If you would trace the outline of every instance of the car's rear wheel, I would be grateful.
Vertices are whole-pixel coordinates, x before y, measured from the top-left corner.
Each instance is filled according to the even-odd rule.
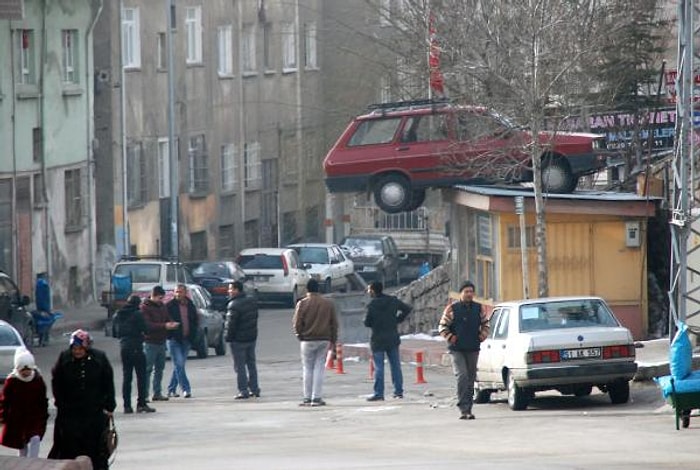
[[[198,344],[196,349],[196,353],[198,358],[203,359],[208,357],[207,331],[203,330],[201,333]]]
[[[526,390],[516,384],[513,373],[509,370],[507,381],[507,390],[508,404],[511,409],[516,411],[525,410],[527,407],[530,396]]]
[[[380,178],[374,186],[374,196],[375,202],[379,208],[388,213],[397,213],[406,211],[411,204],[412,194],[410,183],[404,176],[397,174],[390,174]]]
[[[417,190],[412,190],[411,201],[409,205],[406,209],[406,211],[412,211],[418,209],[422,205],[425,200],[426,194],[424,189]]]
[[[544,156],[542,162],[542,183],[544,191],[552,193],[571,193],[576,187],[578,181],[574,176],[567,161],[561,157],[551,156]]]
[[[296,307],[296,306],[298,299],[298,293],[296,285],[293,289],[292,293],[290,294],[289,303],[291,307]]]
[[[578,397],[582,397],[590,395],[592,392],[592,385],[583,385],[581,386],[574,387],[573,394]]]
[[[226,351],[225,343],[224,338],[224,334],[223,329],[219,336],[218,340],[215,347],[215,353],[217,356],[221,356],[225,355]]]
[[[611,402],[614,404],[623,404],[629,401],[630,390],[629,381],[618,381],[607,385],[607,389],[610,397]]]
[[[475,389],[474,399],[474,403],[478,404],[482,404],[489,403],[491,394],[492,394],[492,391],[487,389]]]

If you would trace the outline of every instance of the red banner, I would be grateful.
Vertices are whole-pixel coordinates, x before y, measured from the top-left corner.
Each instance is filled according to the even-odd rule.
[[[434,15],[430,12],[429,21],[429,59],[428,61],[430,76],[429,75],[430,88],[432,92],[440,96],[444,96],[444,82],[442,74],[440,70],[440,48],[434,24]]]

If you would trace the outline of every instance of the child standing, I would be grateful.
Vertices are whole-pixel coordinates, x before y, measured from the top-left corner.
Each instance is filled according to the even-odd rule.
[[[46,385],[37,368],[32,354],[27,350],[23,348],[16,351],[14,359],[14,368],[5,381],[1,399],[3,427],[0,437],[0,444],[7,447],[19,449],[19,456],[37,458],[39,454],[40,444],[46,429],[46,425],[48,417],[48,402]]]

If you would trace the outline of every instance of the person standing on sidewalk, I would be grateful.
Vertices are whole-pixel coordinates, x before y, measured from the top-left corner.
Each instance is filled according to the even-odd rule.
[[[229,284],[228,293],[230,299],[227,306],[227,312],[225,324],[225,341],[229,343],[234,363],[234,367],[237,377],[237,385],[239,392],[234,399],[247,399],[251,396],[260,397],[260,389],[258,383],[255,349],[258,332],[258,311],[256,299],[245,294],[242,284],[239,280]]]
[[[146,325],[146,333],[144,339],[144,350],[146,362],[146,397],[151,389],[151,377],[152,379],[153,401],[167,401],[169,397],[162,395],[162,380],[166,357],[166,339],[168,331],[177,329],[177,323],[170,321],[163,301],[165,292],[161,285],[153,286],[150,297],[141,304],[141,309]]]
[[[186,372],[186,362],[190,347],[197,339],[198,329],[198,317],[195,305],[187,296],[187,287],[183,284],[178,284],[175,291],[175,298],[166,304],[169,319],[178,324],[175,329],[169,330],[167,342],[174,368],[168,388],[168,397],[178,397],[177,391],[178,385],[182,388],[184,398],[192,398],[191,387]]]
[[[461,411],[460,418],[469,420],[476,419],[472,412],[474,388],[480,345],[487,337],[489,333],[489,319],[485,313],[482,305],[474,301],[475,287],[471,281],[465,281],[460,288],[460,300],[447,306],[443,312],[439,325],[439,332],[448,342],[448,347],[452,360],[454,373],[457,378],[457,405]]]
[[[383,284],[378,281],[372,281],[368,286],[367,290],[372,298],[367,307],[367,312],[364,319],[364,325],[371,329],[371,336],[370,343],[372,354],[372,358],[375,368],[374,392],[366,401],[384,401],[384,364],[385,354],[388,358],[394,390],[393,398],[403,398],[403,380],[399,350],[400,338],[397,325],[405,320],[412,308],[394,296],[383,294]]]
[[[300,406],[322,406],[327,404],[322,397],[322,393],[325,370],[325,359],[328,351],[334,351],[338,333],[338,322],[333,302],[319,295],[319,284],[317,280],[311,278],[307,283],[307,295],[297,303],[293,317],[293,330],[300,342],[301,357],[303,373],[303,400]]]
[[[149,413],[157,411],[146,404],[147,396],[146,361],[143,346],[144,336],[146,332],[146,324],[139,308],[141,301],[139,295],[131,294],[127,300],[127,304],[116,312],[114,320],[115,329],[118,334],[120,345],[120,352],[123,368],[122,392],[124,403],[124,414],[130,414],[134,412],[131,403],[131,391],[133,375],[135,371],[137,387],[137,413]]]
[[[48,455],[48,459],[74,459],[81,454],[90,457],[93,470],[107,470],[109,466],[107,449],[103,436],[116,405],[114,384],[112,367],[106,354],[98,349],[93,348],[90,335],[85,330],[76,330],[71,335],[68,349],[61,352],[52,372],[52,387],[57,413],[54,426],[53,446]]]

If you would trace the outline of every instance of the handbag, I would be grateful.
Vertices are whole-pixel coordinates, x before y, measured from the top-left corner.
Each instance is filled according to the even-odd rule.
[[[107,453],[107,457],[111,457],[117,449],[119,439],[114,420],[113,416],[110,415],[108,418],[108,424],[105,430],[103,435],[103,439]]]

